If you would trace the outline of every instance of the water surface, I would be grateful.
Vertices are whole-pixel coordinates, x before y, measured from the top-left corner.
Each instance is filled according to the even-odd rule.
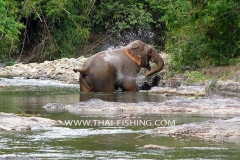
[[[93,126],[75,125],[69,126],[63,125],[56,127],[51,127],[43,128],[33,127],[31,131],[24,131],[20,132],[16,131],[10,132],[0,131],[0,159],[13,158],[17,156],[29,159],[37,158],[48,159],[140,159],[238,159],[240,154],[239,145],[228,143],[222,143],[208,142],[197,139],[185,138],[155,137],[149,133],[154,126]],[[115,114],[71,114],[63,109],[50,111],[43,108],[46,103],[55,103],[70,104],[91,99],[96,98],[108,101],[129,102],[162,102],[168,99],[175,99],[178,97],[172,96],[166,97],[155,94],[149,94],[145,92],[127,93],[115,92],[117,93],[96,93],[80,94],[77,86],[33,85],[35,86],[23,85],[5,88],[0,88],[0,111],[4,112],[20,114],[36,115],[57,120],[112,120],[121,119]],[[141,119],[146,120],[151,119],[152,121],[162,119],[175,120],[176,125],[186,123],[203,121],[214,118],[213,115],[194,115],[172,114],[158,115],[160,114],[141,114]],[[145,150],[141,147],[148,144],[155,144],[163,146],[174,147],[174,149],[164,150]],[[219,117],[223,116],[228,117],[232,115],[216,115]]]

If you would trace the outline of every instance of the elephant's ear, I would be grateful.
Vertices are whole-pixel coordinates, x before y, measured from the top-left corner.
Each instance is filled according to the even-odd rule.
[[[141,56],[137,54],[133,54],[130,49],[126,49],[126,54],[134,61],[139,65],[141,64]]]
[[[142,61],[142,56],[144,52],[144,46],[145,46],[143,42],[139,40],[135,40],[137,41],[134,41],[127,45],[126,54],[139,65],[141,65]]]

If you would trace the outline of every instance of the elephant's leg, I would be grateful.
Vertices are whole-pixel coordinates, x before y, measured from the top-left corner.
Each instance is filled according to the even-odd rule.
[[[124,91],[138,91],[138,86],[137,88],[136,80],[132,78],[129,78],[125,79],[122,85],[123,92]]]
[[[103,81],[97,81],[98,84],[96,84],[94,89],[96,90],[94,91],[101,92],[114,92],[115,90],[115,88],[114,83],[113,85],[111,81],[105,81],[107,80]]]
[[[98,75],[95,77],[93,77],[92,84],[92,90],[95,92],[113,92],[115,91],[115,87],[114,84],[115,78],[112,76],[110,76],[106,74],[102,73],[101,75],[96,74]]]

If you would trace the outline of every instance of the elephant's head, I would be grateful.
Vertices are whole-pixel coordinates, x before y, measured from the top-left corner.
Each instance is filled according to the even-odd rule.
[[[164,62],[162,58],[158,53],[154,47],[150,45],[146,44],[139,40],[137,40],[132,42],[125,47],[127,48],[126,51],[127,55],[132,59],[139,65],[144,68],[147,68],[149,71],[144,75],[147,77],[152,75],[162,70],[164,66]],[[150,60],[158,65],[156,67],[151,69],[149,62]]]

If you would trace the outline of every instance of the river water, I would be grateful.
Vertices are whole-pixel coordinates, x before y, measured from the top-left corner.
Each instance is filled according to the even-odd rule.
[[[128,125],[124,126],[109,125],[68,125],[54,127],[39,128],[35,127],[30,131],[0,131],[0,159],[13,159],[17,157],[24,159],[95,159],[99,160],[104,159],[239,159],[240,152],[238,144],[225,143],[207,142],[199,139],[183,138],[155,137],[149,133],[155,126]],[[70,113],[63,109],[55,109],[49,110],[42,107],[46,104],[51,103],[73,104],[81,101],[85,101],[97,99],[101,99],[106,101],[129,102],[137,103],[140,102],[162,102],[168,99],[175,99],[176,96],[163,97],[155,94],[148,94],[147,92],[125,93],[118,92],[116,93],[103,93],[79,94],[78,85],[64,85],[57,82],[36,80],[25,82],[25,80],[13,80],[1,79],[2,83],[4,81],[8,84],[14,84],[12,87],[0,88],[0,112],[14,113],[19,114],[23,113],[27,115],[36,115],[41,117],[64,121],[69,120],[80,120],[106,122],[111,120],[115,121],[120,119],[119,113],[110,113],[102,114],[86,113],[78,114]],[[153,121],[166,119],[172,122],[174,121],[176,125],[193,122],[198,122],[213,119],[212,115],[194,115],[172,114],[141,114],[141,120],[149,120]],[[148,144],[153,144],[170,147],[174,147],[173,149],[161,150],[146,150],[141,147]],[[223,117],[231,117],[231,115],[223,115]]]

